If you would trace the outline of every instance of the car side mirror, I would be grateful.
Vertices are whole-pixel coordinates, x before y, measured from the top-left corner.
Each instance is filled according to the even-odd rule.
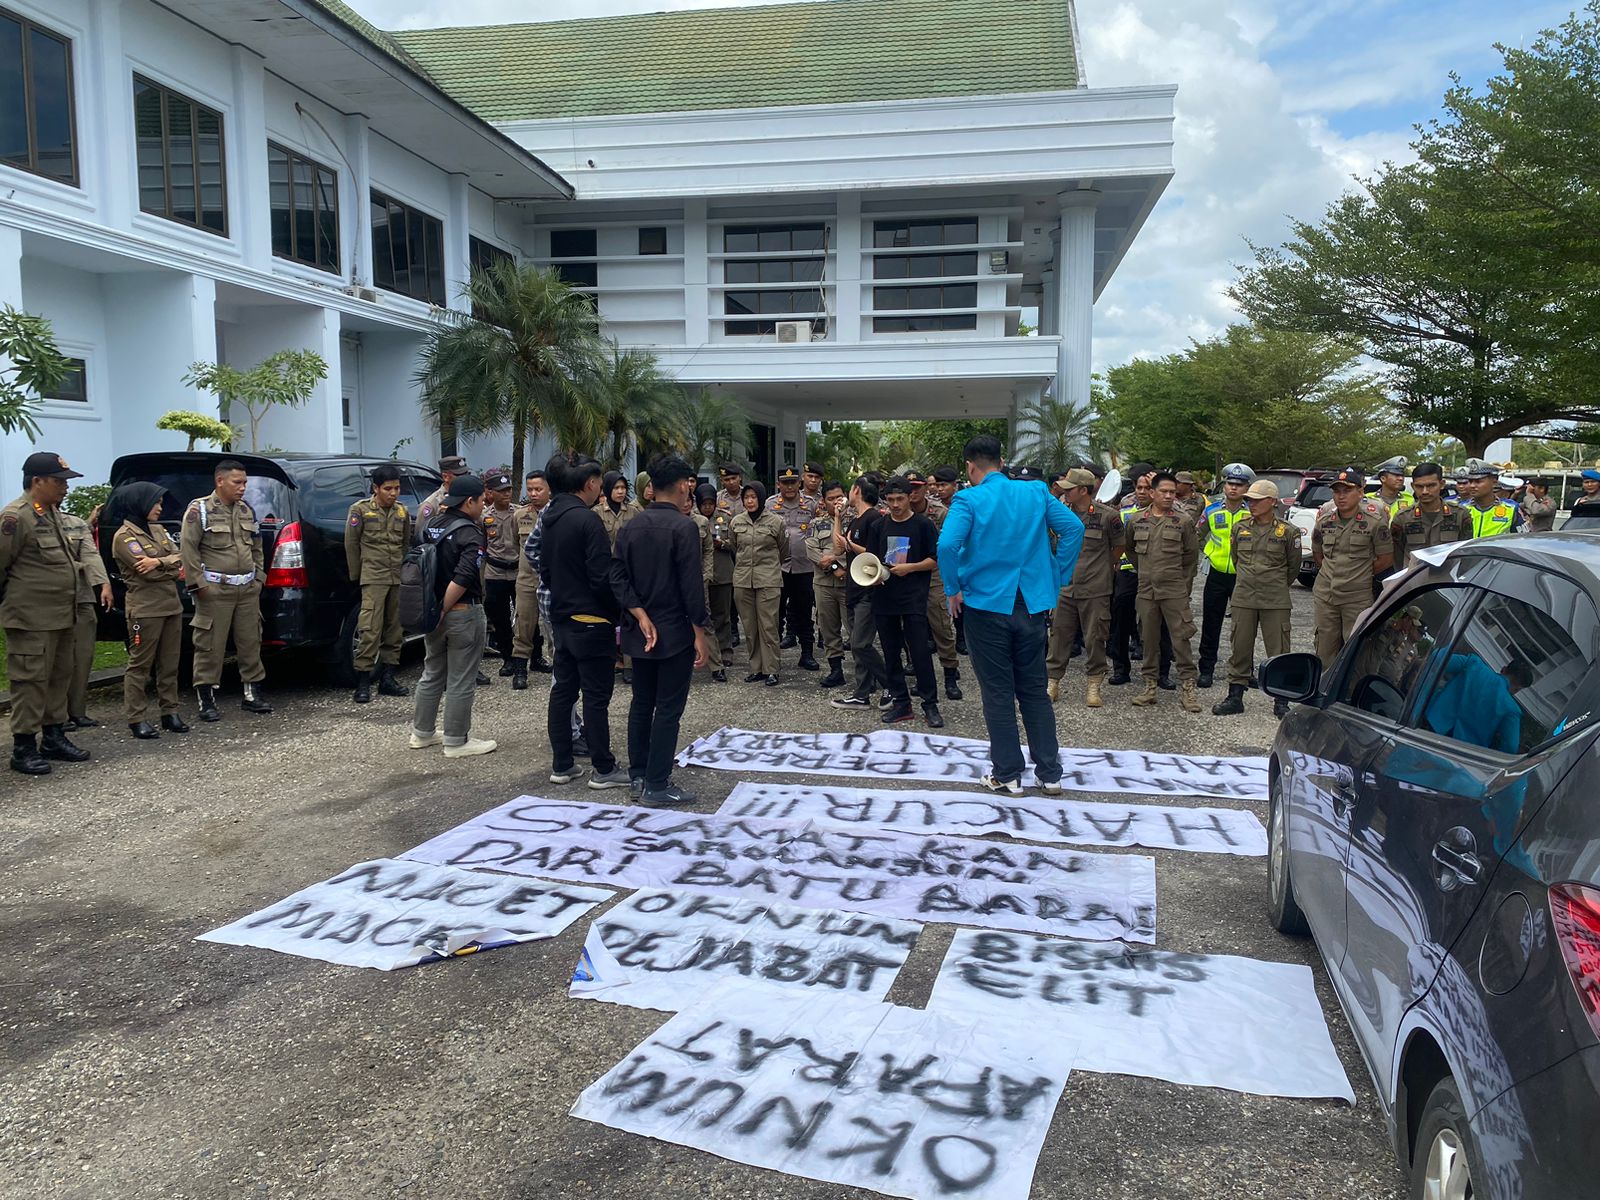
[[[1298,702],[1307,702],[1317,695],[1323,665],[1318,656],[1311,653],[1295,652],[1273,656],[1258,668],[1258,677],[1262,691],[1276,699]]]

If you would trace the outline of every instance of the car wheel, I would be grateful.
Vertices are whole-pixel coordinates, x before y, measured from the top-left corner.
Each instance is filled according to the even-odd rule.
[[[1436,1084],[1425,1105],[1412,1151],[1412,1172],[1410,1196],[1415,1200],[1473,1200],[1475,1193],[1474,1179],[1483,1177],[1482,1167],[1456,1083],[1452,1077],[1447,1076]]]
[[[1268,859],[1269,912],[1273,927],[1284,934],[1303,935],[1310,931],[1304,914],[1294,896],[1287,844],[1287,815],[1281,792],[1280,776],[1275,775],[1272,784],[1268,828],[1269,851]]]

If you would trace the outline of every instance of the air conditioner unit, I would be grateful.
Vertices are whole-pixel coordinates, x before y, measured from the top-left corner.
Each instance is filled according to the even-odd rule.
[[[791,344],[808,343],[812,341],[813,325],[811,321],[782,321],[776,323],[776,341],[781,344]]]

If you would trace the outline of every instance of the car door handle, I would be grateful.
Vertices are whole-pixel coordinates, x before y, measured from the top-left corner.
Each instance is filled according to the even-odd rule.
[[[1436,882],[1446,891],[1460,885],[1473,885],[1479,882],[1483,872],[1483,864],[1475,852],[1475,840],[1463,828],[1451,831],[1433,846],[1432,859],[1438,869],[1435,873]],[[1460,834],[1467,834],[1464,840]]]
[[[1341,818],[1347,815],[1354,806],[1356,797],[1353,787],[1346,785],[1338,785],[1332,791],[1332,804],[1334,815]]]

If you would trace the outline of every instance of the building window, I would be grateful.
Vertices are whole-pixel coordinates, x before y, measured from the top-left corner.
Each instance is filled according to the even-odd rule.
[[[767,315],[773,319],[753,321],[728,321],[724,327],[726,333],[732,335],[771,335],[776,333],[777,319],[812,320],[816,329],[822,328],[823,298],[817,289],[788,290],[779,289],[758,291],[734,291],[725,293],[724,315],[735,316]]]
[[[580,289],[596,289],[598,285],[598,268],[596,263],[558,263],[552,268],[560,279],[570,287]]]
[[[222,114],[142,77],[134,76],[134,108],[140,206],[144,212],[225,236],[227,232],[223,124]]]
[[[874,319],[874,332],[879,333],[903,333],[975,331],[977,327],[976,314],[935,314],[909,317],[879,317]]]
[[[551,243],[550,257],[555,259],[570,258],[592,258],[597,256],[597,231],[592,229],[569,229],[567,230],[553,230],[550,235]]]
[[[70,41],[23,18],[0,9],[0,162],[73,186],[78,185]]]
[[[67,358],[70,370],[54,387],[42,393],[42,399],[49,400],[87,403],[89,398],[87,386],[85,358]]]
[[[378,287],[441,307],[447,304],[444,263],[443,222],[374,190],[371,194],[371,220],[373,251],[373,279]]]
[[[730,260],[725,263],[725,282],[732,284],[753,284],[822,282],[824,275],[824,260],[820,257],[796,259],[747,259]]]
[[[724,252],[729,253],[785,253],[822,251],[826,249],[827,233],[823,224],[788,225],[730,226],[724,229]]]
[[[273,253],[278,257],[335,273],[339,273],[338,187],[336,172],[283,146],[268,142],[268,149],[272,239]]]
[[[874,246],[881,249],[890,248],[952,245],[975,245],[978,241],[978,222],[976,218],[946,218],[942,219],[903,221],[877,221],[874,226]]]
[[[665,227],[644,227],[639,230],[639,248],[638,252],[640,256],[663,255],[667,254],[667,231]]]
[[[469,263],[474,271],[486,270],[500,262],[515,262],[515,255],[511,252],[475,236],[469,236]]]
[[[970,277],[978,274],[978,258],[976,253],[909,255],[880,255],[874,257],[874,279],[926,279],[950,277]]]

